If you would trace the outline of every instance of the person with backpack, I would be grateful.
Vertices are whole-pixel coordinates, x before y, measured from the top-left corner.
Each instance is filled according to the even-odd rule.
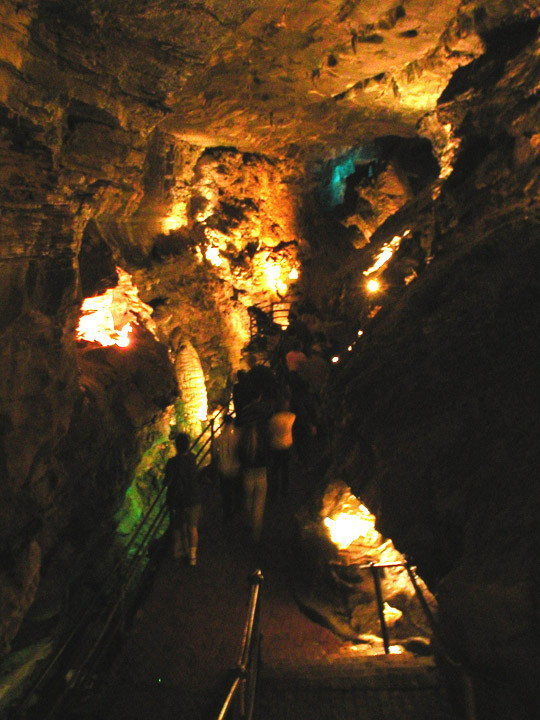
[[[189,450],[190,442],[189,436],[185,433],[179,433],[175,440],[177,454],[168,460],[165,469],[165,482],[167,489],[166,501],[169,511],[170,522],[173,538],[173,553],[175,559],[181,559],[188,558],[190,566],[195,566],[197,562],[198,534],[198,527],[201,509],[201,493],[195,455]]]

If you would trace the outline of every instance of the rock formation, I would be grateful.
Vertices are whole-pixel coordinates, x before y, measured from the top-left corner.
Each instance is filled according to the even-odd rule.
[[[113,543],[114,519],[133,480],[143,472],[161,473],[179,391],[168,340],[177,326],[199,355],[210,406],[218,406],[249,338],[249,305],[293,296],[288,271],[300,270],[295,290],[314,305],[341,357],[327,401],[339,444],[329,478],[342,480],[370,506],[381,531],[413,558],[438,601],[444,637],[457,657],[472,668],[480,717],[520,717],[513,707],[535,709],[538,668],[538,390],[538,259],[540,13],[537,3],[508,0],[383,1],[325,0],[303,3],[148,0],[88,0],[0,0],[0,652],[16,651],[21,628],[33,618],[59,617],[98,547]],[[128,348],[102,347],[76,339],[82,301],[118,286],[118,268],[130,276],[140,299]],[[393,256],[370,275],[364,275],[388,247]],[[380,291],[370,296],[364,287],[368,277],[379,279]]]

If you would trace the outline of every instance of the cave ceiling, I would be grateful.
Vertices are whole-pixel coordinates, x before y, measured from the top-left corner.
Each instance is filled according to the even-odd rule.
[[[190,5],[188,25],[201,30],[184,39],[185,31],[174,34],[183,47],[190,47],[190,57],[185,57],[185,73],[180,94],[176,87],[166,95],[166,103],[172,110],[163,125],[193,141],[208,144],[232,144],[242,149],[281,152],[292,149],[338,148],[385,134],[412,134],[419,119],[432,109],[454,70],[483,51],[471,14],[464,12],[460,1],[434,2],[426,0],[399,3],[395,0],[287,2],[264,2],[216,2]],[[187,10],[174,11],[174,22],[180,22]],[[150,28],[157,21],[148,20]]]
[[[315,154],[325,148],[338,149],[387,134],[413,135],[419,118],[431,111],[454,70],[482,52],[483,43],[475,26],[473,4],[451,0],[444,2],[421,0],[400,3],[392,0],[362,2],[326,0],[310,2],[233,2],[224,1],[201,3],[139,3],[140,13],[122,19],[136,37],[140,31],[163,35],[159,42],[172,43],[171,52],[179,52],[183,69],[180,85],[167,89],[164,101],[169,110],[164,127],[198,144],[230,144],[242,149],[281,154],[301,149]],[[163,15],[170,15],[164,26]]]
[[[132,109],[129,121],[133,126],[159,122],[164,129],[184,139],[203,146],[227,145],[268,154],[327,153],[387,134],[415,135],[418,121],[432,110],[455,70],[483,53],[488,32],[510,16],[532,11],[520,2],[493,0],[312,0],[308,2],[295,0],[188,0],[131,0],[120,3],[97,0],[81,5],[67,0],[32,1],[12,4],[12,22],[20,32],[10,52],[17,62],[29,26],[40,29],[32,32],[37,54],[43,55],[44,48],[61,59],[56,66],[59,79],[67,69],[85,85],[88,97],[99,88],[145,104],[144,118]]]

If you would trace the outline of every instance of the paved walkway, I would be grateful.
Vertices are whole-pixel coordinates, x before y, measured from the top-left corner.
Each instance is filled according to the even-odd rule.
[[[292,553],[293,514],[306,492],[300,473],[296,471],[290,498],[267,505],[262,550],[253,547],[237,524],[226,530],[222,527],[217,486],[205,486],[205,510],[201,529],[198,567],[192,568],[165,556],[162,562],[96,707],[87,708],[87,716],[107,720],[205,720],[216,716],[237,661],[247,610],[250,573],[259,566],[264,574],[262,590],[262,670],[256,717],[262,720],[345,720],[362,718],[390,720],[407,718],[439,720],[452,718],[438,689],[438,676],[430,658],[417,659],[410,655],[384,657],[367,654],[306,617],[298,608],[291,591],[294,560]]]

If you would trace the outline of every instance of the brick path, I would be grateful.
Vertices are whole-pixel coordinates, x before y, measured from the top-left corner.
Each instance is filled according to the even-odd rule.
[[[86,708],[86,716],[105,720],[205,720],[216,716],[237,661],[247,610],[250,572],[260,566],[264,576],[262,591],[262,664],[260,689],[256,706],[260,720],[343,720],[367,718],[371,720],[395,720],[405,718],[447,720],[451,717],[440,696],[437,674],[430,659],[417,660],[410,656],[374,657],[372,648],[367,655],[300,613],[291,591],[291,575],[294,563],[291,551],[292,514],[302,495],[301,479],[297,472],[290,499],[267,506],[262,550],[255,550],[237,525],[226,531],[221,525],[217,487],[205,486],[205,510],[201,531],[198,566],[194,568],[180,564],[168,556],[163,559],[129,636],[113,668],[105,689]]]

